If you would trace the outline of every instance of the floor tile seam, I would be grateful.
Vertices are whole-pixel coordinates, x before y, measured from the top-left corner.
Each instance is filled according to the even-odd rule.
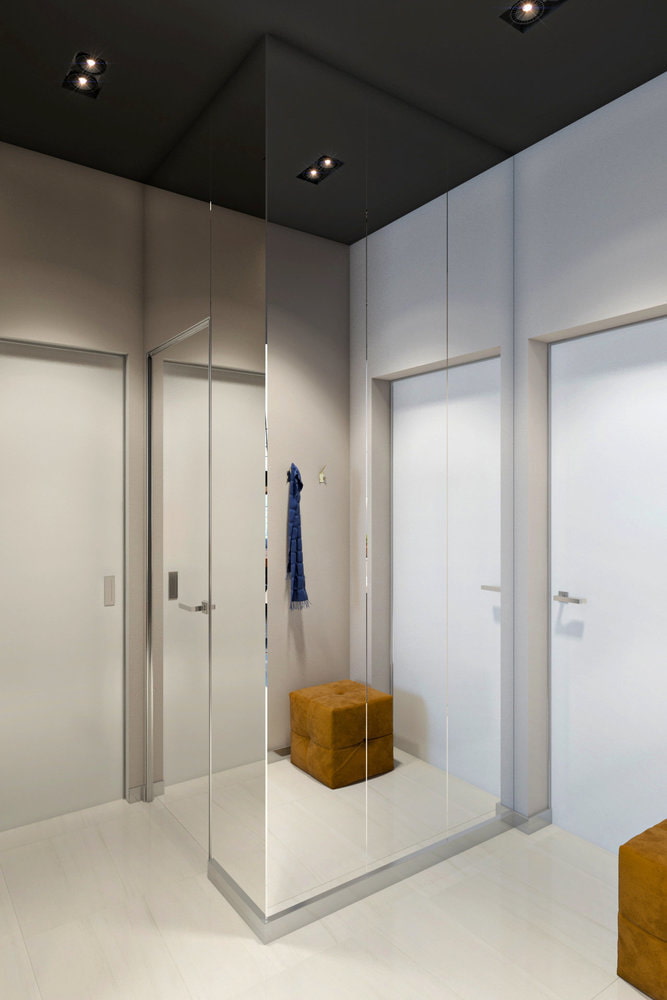
[[[459,868],[460,871],[488,877],[488,873],[494,873],[504,879],[519,883],[524,888],[534,895],[549,902],[578,917],[586,919],[594,925],[606,931],[610,931],[609,927],[587,913],[575,908],[547,893],[542,889],[529,882],[525,881],[518,875],[512,875],[490,868],[471,868]],[[496,883],[502,885],[502,882]]]
[[[501,898],[497,903],[498,908],[512,917],[516,920],[521,921],[537,931],[546,938],[551,939],[573,956],[586,962],[604,974],[609,974],[609,970],[600,964],[597,960],[597,955],[594,959],[588,954],[582,954],[569,942],[551,931],[548,927],[542,926],[535,920],[514,912]],[[447,916],[452,919],[463,929],[474,934],[466,923],[462,922],[457,915],[458,910],[451,912],[447,911]],[[480,939],[491,948],[496,948],[485,938]],[[436,900],[431,897],[434,906],[439,906]],[[500,953],[508,961],[506,954],[501,949]],[[514,964],[519,965],[514,960],[510,960]]]
[[[98,831],[99,841],[102,848],[106,856],[103,864],[108,865],[124,893],[128,894],[124,878],[121,869],[107,843],[100,831]],[[62,861],[56,845],[54,843],[54,850],[63,870],[63,872],[68,883],[70,881]],[[90,912],[97,912],[97,908],[91,910],[86,912],[85,916]],[[94,874],[97,868],[97,864],[92,866]],[[94,876],[94,881],[96,884],[97,880]],[[87,829],[95,829],[91,827]],[[97,884],[95,888],[97,891]]]
[[[329,826],[324,821],[317,819],[316,821],[325,827],[327,834],[333,835],[334,840],[338,842],[341,847],[349,849],[350,847],[359,848],[363,850],[367,850],[367,838],[364,838],[364,846],[359,845],[355,845],[354,841],[344,837],[336,832],[331,830]],[[295,804],[298,806],[298,803],[292,803]],[[306,810],[300,810],[303,812]]]
[[[165,948],[171,959],[175,970],[180,980],[188,1000],[197,1000],[189,989],[178,965],[175,960],[161,931],[150,907],[146,894],[133,896],[133,901],[141,901],[154,929]],[[106,957],[104,950],[103,942],[100,935],[93,924],[92,917],[100,913],[104,912],[104,910],[98,910],[88,916],[86,919],[91,931],[106,962]],[[109,965],[111,980],[120,990],[123,984],[118,980],[114,974],[113,970]],[[108,910],[114,909],[113,905],[104,909]],[[119,998],[122,995],[118,993]]]
[[[65,927],[76,925],[87,928],[94,938],[107,975],[110,982],[116,986],[120,985],[114,975],[110,964],[107,959],[106,955],[101,947],[97,936],[90,920],[90,915],[83,916],[77,915],[76,917],[30,935],[28,940],[33,940],[44,936]],[[27,940],[26,947],[32,966],[32,959],[30,955],[30,947]],[[39,989],[39,983],[36,972],[33,967],[35,978]],[[39,994],[43,997],[41,990]]]
[[[595,953],[595,958],[591,958],[590,950],[580,951],[576,946],[571,936],[565,931],[558,929],[553,930],[549,928],[548,914],[544,916],[538,915],[531,919],[531,923],[546,933],[550,934],[558,941],[579,956],[589,961],[604,972],[608,970],[597,960],[601,957],[599,953]],[[602,929],[608,933],[612,933],[608,928],[597,923],[587,916],[571,910],[561,904],[551,901],[564,915],[571,914],[590,923],[593,929]]]
[[[19,917],[14,900],[4,877],[4,873],[0,870],[0,878],[2,878],[6,889],[8,899],[13,912],[16,925],[20,938],[20,942],[25,953],[33,977],[34,983],[40,998],[44,999],[37,977],[36,972],[28,946],[26,934]],[[10,947],[14,947],[13,943]]]
[[[608,883],[604,880],[587,869],[580,866],[556,853],[551,852],[544,849],[542,842],[538,841],[533,844],[529,842],[525,847],[530,853],[558,864],[561,864],[577,873],[586,875],[588,877],[594,879],[609,888]]]
[[[537,843],[531,850],[551,859],[568,865],[576,871],[596,880],[608,888],[613,889],[617,889],[617,880],[612,884],[605,878],[598,875],[591,871],[587,868],[570,861],[556,854],[546,851]]]
[[[16,844],[12,847],[6,848],[0,847],[0,869],[2,866],[2,861],[3,855],[30,847],[36,846],[50,840],[54,839],[55,836],[60,836],[63,834],[48,834],[38,838],[35,840],[30,840],[20,844]],[[70,833],[76,831],[65,831],[65,833]],[[82,829],[85,827],[81,827],[77,829]]]
[[[158,920],[151,906],[150,900],[146,894],[142,898],[146,908],[162,942],[177,972],[179,977],[183,984],[187,997],[191,1000],[197,1000],[196,995],[191,992],[177,956],[170,945],[169,941],[163,933]]]
[[[507,965],[515,969],[528,985],[534,986],[542,991],[545,1000],[563,1000],[563,999],[524,970],[514,962],[508,959],[502,952],[493,947],[466,928],[462,928],[480,945],[492,953],[494,957],[499,958]],[[377,931],[385,937],[394,948],[413,962],[438,979],[443,979],[442,975],[423,963],[417,963],[415,958],[401,945],[396,943],[382,927],[378,926]],[[447,979],[445,984],[449,990],[462,1000],[471,1000],[470,996],[457,991],[453,984]]]
[[[198,849],[206,851],[206,848],[203,847],[189,829],[185,825],[181,819],[172,811],[168,805],[164,805],[164,809],[169,813],[169,817],[175,821],[186,832],[196,845]]]
[[[618,982],[622,982],[628,985],[625,980],[622,980],[619,976],[615,975],[614,976],[611,983],[606,986],[599,992],[589,999],[592,1000],[598,1000],[598,998],[603,996],[603,995],[614,983]],[[637,993],[637,997],[642,997],[647,996],[640,991],[636,988],[634,988]]]
[[[287,851],[298,859],[298,856],[290,846],[289,844],[286,844],[283,838],[274,833],[271,835],[280,846],[282,849]],[[318,878],[319,876],[299,859],[300,864],[306,872],[314,878]],[[264,855],[267,856],[268,852]]]
[[[162,806],[161,808],[168,813],[170,819],[178,824],[181,830],[186,833],[189,841],[191,841],[190,848],[194,848],[196,852],[203,852],[206,856],[209,853],[203,848],[192,834],[179,818],[172,813],[166,806]],[[165,837],[169,843],[169,845],[177,850],[180,850],[180,845],[175,845],[166,833]]]
[[[548,857],[549,860],[556,861],[570,871],[573,875],[578,876],[584,875],[592,880],[605,889],[608,890],[612,888],[607,883],[591,874],[564,860],[547,855],[528,845],[524,850],[539,857]],[[503,865],[507,860],[507,855],[503,854],[497,857],[490,853],[488,857],[481,859],[481,865],[485,870],[495,868],[501,874]],[[525,879],[521,874],[513,872],[510,876],[523,884],[531,886],[533,884]],[[514,860],[523,860],[519,858],[515,856]],[[519,855],[524,852],[517,852]]]
[[[368,954],[370,961],[381,966],[381,971],[385,971],[388,975],[392,974],[392,965],[382,956],[376,955],[370,950],[365,947],[359,933],[350,927],[349,932],[325,947],[305,956],[295,964],[288,966],[278,974],[283,975],[310,960],[316,960],[345,945],[352,944],[362,948],[364,955]],[[441,983],[440,977],[430,970],[418,963],[413,957],[390,941],[392,951],[398,953],[412,968],[416,972],[428,975],[437,987]],[[376,982],[373,977],[374,969],[369,969],[361,973],[372,987]],[[447,983],[447,988],[454,998],[461,1000],[467,999]],[[380,933],[378,928],[372,928],[371,932]],[[274,973],[270,975],[269,980],[273,978]]]

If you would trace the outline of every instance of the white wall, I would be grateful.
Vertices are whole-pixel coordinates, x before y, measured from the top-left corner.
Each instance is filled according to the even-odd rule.
[[[526,815],[538,814],[548,803],[547,378],[547,341],[667,313],[667,134],[664,126],[667,101],[667,75],[663,75],[456,189],[447,195],[447,259],[448,277],[447,300],[449,356],[461,357],[497,344],[507,362],[502,367],[503,500],[503,673],[513,673],[513,689],[503,681],[504,719],[514,724],[514,738],[504,751],[503,801]],[[433,249],[440,245],[436,218],[443,229],[441,199],[413,214],[351,249],[353,301],[351,311],[352,356],[359,358],[368,333],[369,359],[386,356],[389,376],[399,365],[421,367],[433,352],[433,329],[423,329],[424,304],[418,302],[417,290],[432,303],[443,290],[425,289],[418,269],[434,274]],[[352,373],[353,476],[359,478],[362,468],[364,387]],[[353,496],[353,545],[363,538],[364,513]],[[359,625],[352,630],[352,660],[357,670],[364,661]],[[388,305],[397,313],[411,352],[400,348]],[[366,268],[369,294],[368,331],[361,297],[366,292]],[[410,288],[396,279],[400,255]],[[412,308],[413,324],[397,300],[399,292]],[[423,228],[423,240],[414,237],[418,223]],[[513,764],[514,788],[507,787]]]
[[[515,157],[516,368],[515,373],[516,661],[515,666],[517,710],[516,778],[522,813],[538,812],[547,802],[548,709],[547,448],[547,347],[535,338],[547,339],[616,325],[644,314],[667,312],[667,133],[665,129],[667,75],[662,75]]]
[[[127,355],[127,395],[126,404],[128,464],[126,545],[128,554],[127,623],[128,787],[143,784],[143,707],[145,644],[144,585],[144,433],[142,315],[142,188],[139,184],[10,145],[0,143],[0,337],[115,352]]]

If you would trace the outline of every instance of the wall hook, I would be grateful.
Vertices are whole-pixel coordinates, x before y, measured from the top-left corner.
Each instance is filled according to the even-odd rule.
[[[326,466],[327,465],[323,466],[319,473],[319,484],[322,485],[326,485],[327,481],[325,473]]]

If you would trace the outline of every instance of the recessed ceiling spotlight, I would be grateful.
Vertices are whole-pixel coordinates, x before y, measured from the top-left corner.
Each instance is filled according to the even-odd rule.
[[[101,58],[85,52],[78,52],[75,57],[72,64],[73,68],[78,68],[85,72],[98,76],[102,74],[106,69],[106,62]]]
[[[94,75],[77,70],[70,70],[63,81],[62,86],[66,89],[79,92],[93,98],[97,98],[100,88],[99,82]]]
[[[556,7],[561,5],[566,0],[518,0],[499,16],[519,31],[523,32],[542,19]]]
[[[343,165],[343,161],[337,159],[330,155],[324,154],[298,174],[297,177],[314,184],[318,184],[337,169]]]
[[[85,52],[78,52],[73,58],[70,68],[63,81],[62,86],[66,89],[79,92],[96,99],[100,90],[99,76],[106,70],[106,62],[101,58]]]

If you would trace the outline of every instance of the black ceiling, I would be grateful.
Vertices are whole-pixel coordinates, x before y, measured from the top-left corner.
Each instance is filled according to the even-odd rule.
[[[203,178],[204,136],[210,137],[212,115],[225,133],[218,137],[218,161],[228,172],[218,186],[239,192],[220,201],[260,215],[263,132],[260,58],[263,36],[269,34],[290,44],[274,43],[274,76],[269,62],[269,96],[283,124],[269,114],[269,156],[276,169],[272,217],[347,242],[360,233],[341,218],[341,201],[359,203],[362,182],[347,166],[360,152],[361,104],[365,108],[367,167],[376,206],[372,228],[487,168],[667,70],[667,4],[661,0],[565,0],[547,19],[521,34],[499,17],[508,4],[502,0],[339,0],[328,6],[307,0],[61,0],[26,0],[4,7],[0,27],[0,139],[119,175],[204,196],[196,177]],[[71,58],[80,48],[103,56],[109,65],[98,101],[87,99],[60,87]],[[295,181],[293,172],[324,151],[345,158],[346,168],[318,187]],[[348,148],[323,148],[323,123],[342,126],[333,144]],[[394,163],[382,181],[380,164]],[[328,204],[319,221],[313,218]]]

